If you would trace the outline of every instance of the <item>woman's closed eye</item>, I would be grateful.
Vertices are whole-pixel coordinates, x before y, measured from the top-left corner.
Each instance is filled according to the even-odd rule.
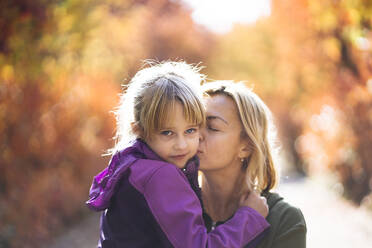
[[[207,129],[214,132],[220,131],[219,130],[210,125],[207,125]]]

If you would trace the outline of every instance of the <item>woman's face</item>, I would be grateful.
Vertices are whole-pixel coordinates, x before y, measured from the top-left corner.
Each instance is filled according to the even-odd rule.
[[[198,155],[200,160],[200,171],[207,172],[213,170],[218,170],[232,166],[232,165],[241,166],[241,151],[243,144],[240,137],[242,126],[238,113],[237,107],[235,103],[230,97],[221,94],[206,98],[206,112],[207,124],[205,128],[201,130],[202,139],[199,145]]]

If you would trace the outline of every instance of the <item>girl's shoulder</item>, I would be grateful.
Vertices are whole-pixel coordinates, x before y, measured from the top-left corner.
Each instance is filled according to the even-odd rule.
[[[129,180],[133,186],[135,186],[139,191],[144,192],[149,183],[154,184],[160,183],[158,184],[164,183],[164,180],[171,181],[178,184],[181,183],[187,183],[187,179],[180,169],[175,166],[175,165],[162,161],[146,159],[139,159],[134,163],[133,163],[130,169],[131,171],[129,178]]]

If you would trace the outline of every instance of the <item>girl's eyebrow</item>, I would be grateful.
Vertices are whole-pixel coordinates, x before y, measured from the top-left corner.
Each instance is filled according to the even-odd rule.
[[[224,119],[222,117],[216,116],[208,116],[206,117],[207,121],[211,120],[215,120],[218,119],[222,121],[227,125],[228,125],[228,122]]]

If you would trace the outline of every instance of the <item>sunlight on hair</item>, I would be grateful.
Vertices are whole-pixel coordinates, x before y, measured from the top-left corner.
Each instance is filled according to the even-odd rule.
[[[158,61],[145,61],[144,67],[135,74],[128,84],[124,86],[124,91],[121,95],[119,105],[114,112],[117,122],[117,130],[114,138],[115,142],[115,146],[103,155],[111,155],[118,151],[123,149],[137,138],[142,138],[147,139],[166,121],[168,108],[172,103],[176,98],[181,103],[187,120],[198,125],[203,125],[205,120],[205,115],[202,100],[202,95],[199,88],[201,83],[205,80],[205,75],[199,73],[201,67],[181,61],[176,62],[168,61],[159,62]]]
[[[254,22],[262,16],[269,16],[271,12],[270,4],[270,0],[262,0],[258,1],[246,0],[232,0],[228,1],[224,0],[181,0],[192,9],[192,16],[194,21],[205,26],[212,31],[218,33],[225,33],[231,30],[233,25],[238,23],[245,24]]]

